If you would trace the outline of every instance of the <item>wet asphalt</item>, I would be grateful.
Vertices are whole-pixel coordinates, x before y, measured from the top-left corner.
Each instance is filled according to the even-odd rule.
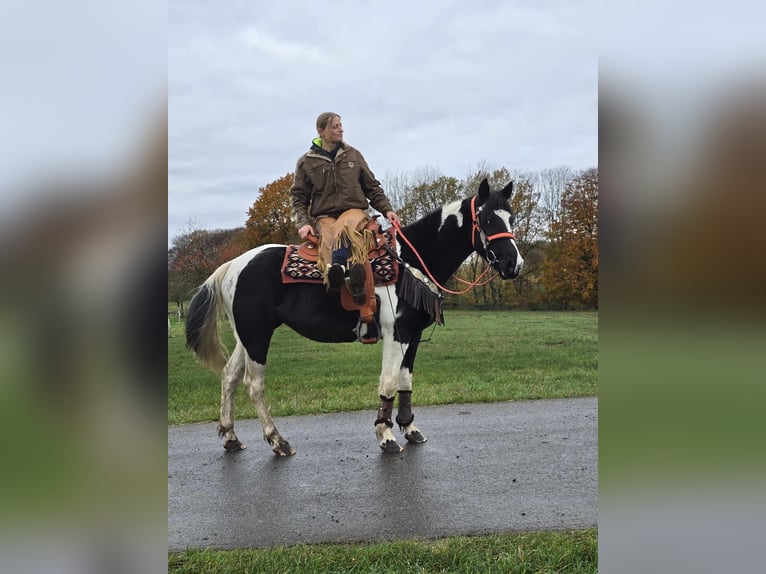
[[[216,434],[217,423],[168,427],[168,546],[171,551],[193,548],[246,548],[329,542],[373,541],[550,529],[570,529],[597,526],[597,397],[587,398],[415,407],[416,423],[430,440],[422,445],[407,445],[401,454],[385,455],[378,448],[373,426],[375,411],[275,418],[276,425],[298,453],[294,457],[277,458],[263,440],[259,420],[236,420],[236,432],[248,449],[227,454]]]

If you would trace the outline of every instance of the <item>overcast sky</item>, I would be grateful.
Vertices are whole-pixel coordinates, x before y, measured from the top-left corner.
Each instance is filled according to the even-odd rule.
[[[310,147],[317,114],[330,110],[342,115],[346,141],[362,151],[376,176],[385,183],[386,177],[428,167],[462,179],[481,162],[495,168],[530,170],[566,165],[577,170],[597,165],[597,91],[596,2],[427,1],[390,1],[196,2],[170,0],[168,22],[169,182],[168,201],[168,241],[190,226],[209,229],[241,227],[261,187],[294,170],[296,159]]]

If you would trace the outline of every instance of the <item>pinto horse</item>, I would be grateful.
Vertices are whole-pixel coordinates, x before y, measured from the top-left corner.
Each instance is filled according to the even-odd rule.
[[[265,440],[279,457],[293,455],[296,451],[278,432],[267,407],[264,391],[264,377],[268,348],[275,329],[283,323],[303,336],[319,342],[337,343],[357,341],[366,326],[358,321],[358,313],[342,309],[337,293],[327,293],[323,285],[302,283],[284,284],[281,277],[281,266],[287,246],[270,244],[257,247],[222,265],[199,287],[190,304],[186,324],[186,344],[202,362],[221,374],[221,405],[218,431],[227,451],[245,448],[234,432],[234,396],[239,383],[243,380],[261,423]],[[407,296],[403,283],[412,268],[428,274],[436,284],[443,284],[474,250],[485,259],[504,280],[516,278],[524,265],[511,230],[515,218],[508,202],[512,192],[512,182],[500,191],[491,191],[485,178],[474,197],[448,204],[400,230],[403,241],[397,255],[403,271],[394,284],[374,287],[380,302],[376,315],[383,346],[378,392],[380,403],[375,422],[376,437],[384,453],[399,453],[402,449],[392,431],[393,400],[398,392],[398,411],[395,420],[407,441],[414,444],[426,442],[426,437],[414,423],[411,400],[413,364],[423,330],[434,322],[434,316]],[[225,311],[234,331],[236,346],[228,360],[219,337],[217,319],[221,310]]]

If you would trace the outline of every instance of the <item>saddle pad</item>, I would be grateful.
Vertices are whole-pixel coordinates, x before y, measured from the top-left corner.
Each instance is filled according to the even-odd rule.
[[[314,261],[308,261],[301,256],[297,245],[287,245],[281,270],[282,282],[286,284],[293,283],[322,283],[322,275]],[[398,277],[399,266],[392,254],[383,249],[373,250],[375,257],[370,259],[375,285],[386,285],[395,283]],[[383,234],[389,242],[393,240],[387,229]]]
[[[322,275],[319,271],[315,262],[308,261],[302,257],[299,253],[297,245],[287,245],[286,251],[282,266],[282,281],[284,284],[293,283],[323,283]]]

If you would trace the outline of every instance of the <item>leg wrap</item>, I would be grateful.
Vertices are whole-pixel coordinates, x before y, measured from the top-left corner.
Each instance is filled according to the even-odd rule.
[[[412,413],[411,398],[412,391],[398,391],[399,398],[398,411],[397,415],[395,419],[400,428],[400,429],[412,423],[414,419],[414,414]]]
[[[392,397],[389,399],[380,394],[380,405],[377,414],[377,418],[374,424],[376,426],[381,423],[385,423],[389,427],[393,427],[393,423],[391,420],[393,409],[393,404],[394,398]]]

